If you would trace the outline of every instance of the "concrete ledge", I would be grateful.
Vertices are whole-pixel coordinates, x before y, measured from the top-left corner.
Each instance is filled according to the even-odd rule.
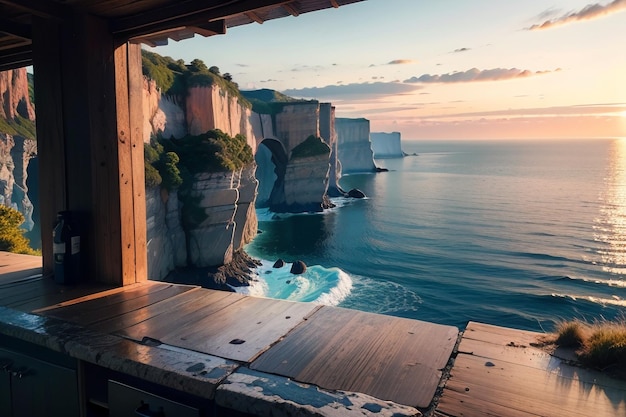
[[[261,416],[284,417],[320,417],[383,416],[398,417],[421,416],[422,414],[415,408],[381,400],[364,394],[339,391],[327,391],[312,385],[298,383],[288,378],[259,372],[245,368],[241,368],[227,377],[217,389],[215,399],[217,405],[242,412]]]

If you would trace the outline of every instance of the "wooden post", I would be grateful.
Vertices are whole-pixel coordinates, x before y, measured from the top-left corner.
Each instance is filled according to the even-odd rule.
[[[132,268],[124,267],[122,272],[124,285],[146,279],[147,269],[145,188],[144,176],[142,94],[143,78],[141,70],[141,54],[140,45],[125,43],[115,48],[115,64],[117,115],[117,122],[120,210],[122,227],[121,232],[122,265],[130,264]]]
[[[40,19],[35,25],[33,40],[38,144],[41,161],[42,241],[45,272],[51,272],[52,258],[50,237],[56,213],[63,209],[72,211],[79,222],[81,241],[82,280],[123,286],[147,279],[145,198],[144,191],[141,53],[138,45],[115,45],[107,21],[78,12],[59,24]]]
[[[56,213],[66,208],[66,199],[64,125],[61,99],[62,95],[62,66],[60,42],[61,30],[58,22],[33,16],[33,36],[37,41],[37,47],[33,49],[33,56],[34,66],[38,69],[35,73],[35,101],[37,105],[37,118],[36,122],[38,155],[40,166],[40,222],[42,237],[43,271],[45,275],[52,274],[53,270],[52,245],[52,231],[56,217]]]

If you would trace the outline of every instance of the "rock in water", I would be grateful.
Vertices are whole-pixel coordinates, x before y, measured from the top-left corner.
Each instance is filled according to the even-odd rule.
[[[361,190],[354,188],[356,189],[352,189],[348,192],[348,196],[352,198],[364,198],[365,196],[365,195]]]
[[[296,260],[292,265],[291,270],[290,268],[290,273],[295,274],[301,274],[305,272],[307,268],[305,263],[300,260]]]
[[[279,258],[273,265],[273,268],[282,268],[285,264],[284,260]]]

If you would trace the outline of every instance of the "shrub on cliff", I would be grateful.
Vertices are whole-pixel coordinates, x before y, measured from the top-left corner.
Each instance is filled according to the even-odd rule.
[[[171,151],[165,152],[164,147],[159,143],[154,141],[150,144],[144,144],[144,152],[145,182],[146,186],[156,186],[160,185],[167,190],[171,190],[180,186],[183,181],[178,164],[180,160],[176,153]]]
[[[235,171],[252,162],[254,158],[250,147],[247,143],[245,136],[239,134],[234,137],[231,137],[217,128],[200,135],[188,135],[179,140],[175,140],[167,141],[165,146],[178,154],[181,159],[181,163],[192,174],[207,172]]]
[[[330,154],[330,148],[321,138],[310,135],[306,140],[297,146],[293,149],[291,154],[291,158],[300,158],[311,157],[326,154],[326,155]]]
[[[23,215],[18,211],[12,208],[0,204],[0,250],[16,253],[32,255],[41,255],[38,251],[33,250],[30,246],[29,240],[22,234],[25,232],[18,227],[25,221]]]

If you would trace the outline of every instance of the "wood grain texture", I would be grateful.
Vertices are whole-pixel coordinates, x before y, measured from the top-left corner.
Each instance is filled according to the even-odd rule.
[[[91,329],[104,333],[116,333],[124,329],[153,318],[160,316],[162,321],[171,314],[182,308],[186,304],[195,302],[204,296],[203,292],[198,288],[194,288],[175,296],[153,304],[131,311],[125,313],[116,317],[106,318],[90,325]]]
[[[42,278],[27,280],[20,282],[19,285],[11,285],[3,286],[0,290],[0,305],[25,312],[34,312],[44,308],[78,298],[108,290],[111,287],[96,283],[88,284],[86,283],[79,286],[65,286],[55,283],[51,277],[42,277]]]
[[[56,213],[66,208],[66,179],[65,132],[63,118],[63,107],[60,103],[63,96],[61,47],[61,27],[57,21],[41,18],[33,15],[33,61],[35,72],[34,77],[37,87],[34,92],[38,107],[36,128],[37,138],[38,157],[40,166],[39,190],[40,212],[40,225],[42,236],[43,273],[48,274],[53,272],[52,241],[51,237],[56,217]]]
[[[101,321],[118,317],[162,301],[192,289],[194,287],[164,283],[150,282],[146,282],[141,285],[134,286],[130,289],[68,306],[46,311],[46,315],[79,324],[84,326],[88,326]]]
[[[536,342],[543,334],[504,328],[470,322],[459,346],[459,352],[437,409],[445,415],[470,417],[475,416],[611,416],[626,415],[626,382],[613,379],[602,373],[570,365],[530,344]]]
[[[120,331],[117,333],[136,340],[141,340],[147,336],[168,344],[238,361],[249,362],[276,342],[301,322],[318,307],[317,305],[243,296],[241,294],[202,289],[203,296],[182,305],[174,311],[170,311],[166,317],[160,316],[150,318]],[[241,343],[230,343],[234,341]]]
[[[237,301],[241,300],[244,296],[239,294],[221,291],[202,290],[202,296],[182,305],[174,311],[169,312],[168,317],[154,317],[143,320],[119,331],[118,334],[135,340],[140,341],[145,337],[150,337],[159,340],[163,339],[175,332],[182,331],[186,328],[195,328],[196,322],[209,315]]]
[[[312,383],[324,388],[361,392],[379,398],[411,406],[426,407],[430,404],[441,377],[441,369],[445,367],[456,342],[458,331],[455,327],[331,307],[323,307],[300,326],[251,364],[252,369],[288,376],[302,382]]]

